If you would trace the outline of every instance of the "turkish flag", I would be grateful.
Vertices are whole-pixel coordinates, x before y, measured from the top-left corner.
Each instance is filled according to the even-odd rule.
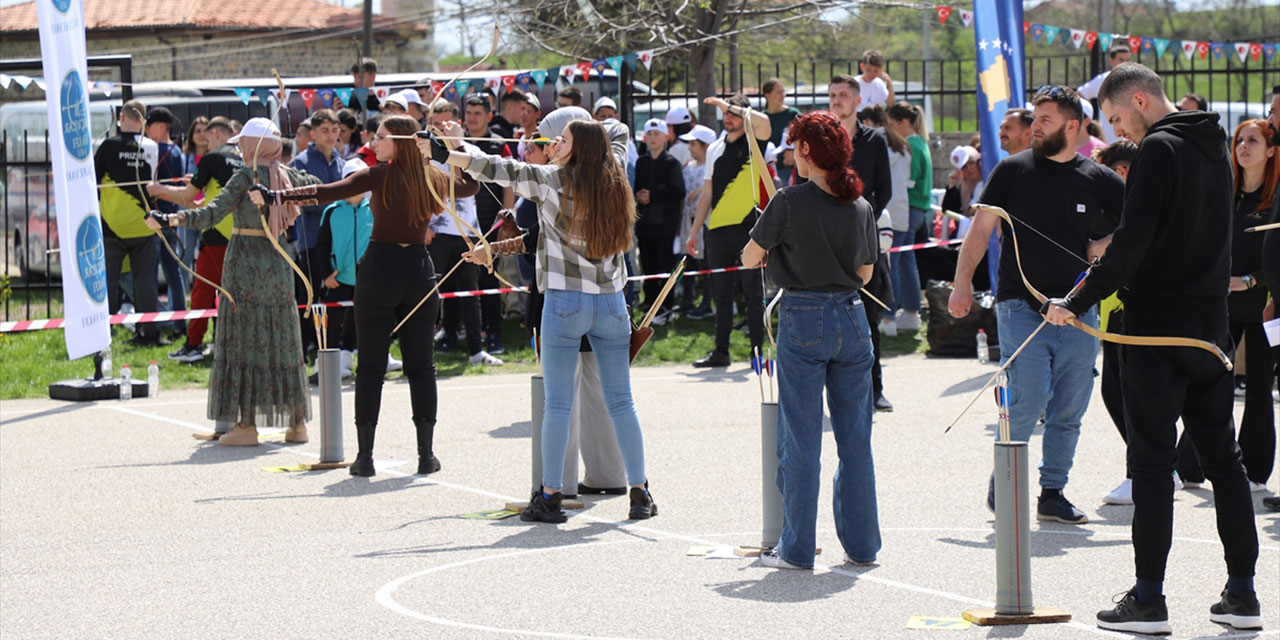
[[[1132,52],[1136,54],[1140,51],[1142,44],[1142,38],[1139,36],[1128,36],[1128,43]]]
[[[1250,43],[1249,47],[1249,51],[1251,56],[1254,61],[1258,60],[1263,51],[1263,46],[1259,43]]]
[[[1210,51],[1210,44],[1205,41],[1201,41],[1196,45],[1196,49],[1202,59],[1205,59]]]
[[[937,7],[936,11],[938,16],[941,23],[945,24],[952,12],[952,8],[948,6],[943,5]]]
[[[316,95],[316,89],[298,89],[299,93],[303,101],[305,106],[309,109]]]
[[[1098,38],[1098,33],[1095,31],[1087,31],[1085,35],[1085,43],[1087,47],[1091,50]]]

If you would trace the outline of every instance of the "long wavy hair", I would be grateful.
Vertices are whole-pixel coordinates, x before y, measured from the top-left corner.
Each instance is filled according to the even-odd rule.
[[[847,166],[852,155],[853,148],[849,133],[841,125],[840,119],[829,111],[813,111],[795,118],[789,128],[789,139],[799,152],[801,141],[808,145],[807,161],[817,170],[825,172],[828,185],[840,202],[851,203],[861,196],[863,184],[856,172]]]
[[[1231,146],[1231,159],[1237,193],[1242,189],[1244,174],[1243,169],[1238,162],[1236,149],[1241,135],[1245,128],[1252,126],[1257,127],[1264,141],[1265,150],[1275,149],[1275,153],[1267,160],[1264,169],[1261,197],[1256,211],[1263,212],[1270,210],[1274,202],[1277,190],[1277,185],[1280,181],[1280,148],[1272,142],[1274,131],[1266,119],[1250,119],[1240,123],[1233,134]]]
[[[196,144],[194,140],[194,134],[197,127],[203,125],[207,129],[210,119],[205,116],[197,116],[191,122],[186,131],[183,143],[183,153],[196,153]],[[209,150],[206,143],[206,152]]]
[[[573,200],[567,227],[570,236],[583,239],[587,258],[599,260],[624,252],[630,247],[636,216],[634,198],[624,170],[614,158],[604,127],[600,123],[589,120],[573,120],[566,126],[572,137],[571,155],[566,168],[566,195]]]
[[[381,195],[383,206],[390,210],[398,208],[406,209],[416,227],[424,224],[433,216],[443,212],[443,204],[432,196],[426,181],[429,173],[436,193],[446,197],[450,176],[424,160],[414,140],[398,138],[393,140],[395,152],[394,160],[389,164]],[[395,115],[383,119],[382,124],[390,134],[400,136],[413,136],[419,129],[419,123],[407,115]]]

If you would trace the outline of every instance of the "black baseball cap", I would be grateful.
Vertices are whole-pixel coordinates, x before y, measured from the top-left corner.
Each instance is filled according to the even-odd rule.
[[[156,123],[162,123],[172,125],[176,119],[172,111],[165,107],[160,106],[148,108],[145,124],[150,125]]]

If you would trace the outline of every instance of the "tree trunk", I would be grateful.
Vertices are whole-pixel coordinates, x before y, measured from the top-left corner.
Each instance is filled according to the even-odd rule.
[[[729,90],[733,93],[742,93],[742,88],[741,66],[740,64],[738,38],[737,34],[734,34],[729,37],[728,43],[729,51]]]
[[[697,112],[698,122],[715,129],[716,115],[717,110],[715,106],[704,104],[704,99],[717,95],[717,86],[715,70],[715,41],[711,40],[703,44],[694,46],[690,54],[695,77],[698,107]]]

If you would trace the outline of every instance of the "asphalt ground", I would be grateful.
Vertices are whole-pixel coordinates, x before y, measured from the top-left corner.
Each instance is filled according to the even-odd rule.
[[[319,457],[318,421],[313,422],[311,444],[285,446],[278,434],[254,449],[227,448],[194,440],[190,434],[210,430],[203,391],[162,392],[159,398],[75,404],[38,399],[0,403],[0,638],[436,638],[540,637],[695,638],[1083,638],[1118,635],[1096,629],[1093,615],[1132,583],[1131,507],[1102,505],[1101,498],[1123,478],[1123,445],[1095,390],[1066,495],[1092,519],[1084,526],[1032,522],[1031,548],[1034,601],[1073,614],[1067,624],[954,628],[963,609],[993,605],[996,588],[991,514],[984,507],[996,414],[988,393],[949,435],[942,431],[996,365],[906,355],[885,360],[887,394],[897,410],[876,415],[874,442],[883,548],[875,567],[844,565],[831,518],[830,485],[836,454],[827,436],[816,571],[768,570],[752,559],[689,556],[690,549],[760,543],[760,394],[757,379],[743,363],[712,373],[681,366],[636,369],[632,384],[645,435],[648,471],[660,516],[640,523],[628,522],[626,497],[587,498],[587,508],[559,526],[461,518],[529,495],[530,384],[527,373],[443,379],[436,449],[444,470],[425,479],[417,476],[407,383],[394,379],[385,386],[375,479],[353,478],[345,471],[278,471]],[[1232,631],[1207,620],[1226,578],[1210,489],[1179,491],[1166,591],[1175,638],[1249,638],[1280,633],[1280,514],[1265,511],[1254,493],[1260,542],[1257,583],[1266,629],[1260,634]],[[351,424],[353,390],[343,391],[344,424]],[[354,428],[344,434],[348,458],[356,452]]]

